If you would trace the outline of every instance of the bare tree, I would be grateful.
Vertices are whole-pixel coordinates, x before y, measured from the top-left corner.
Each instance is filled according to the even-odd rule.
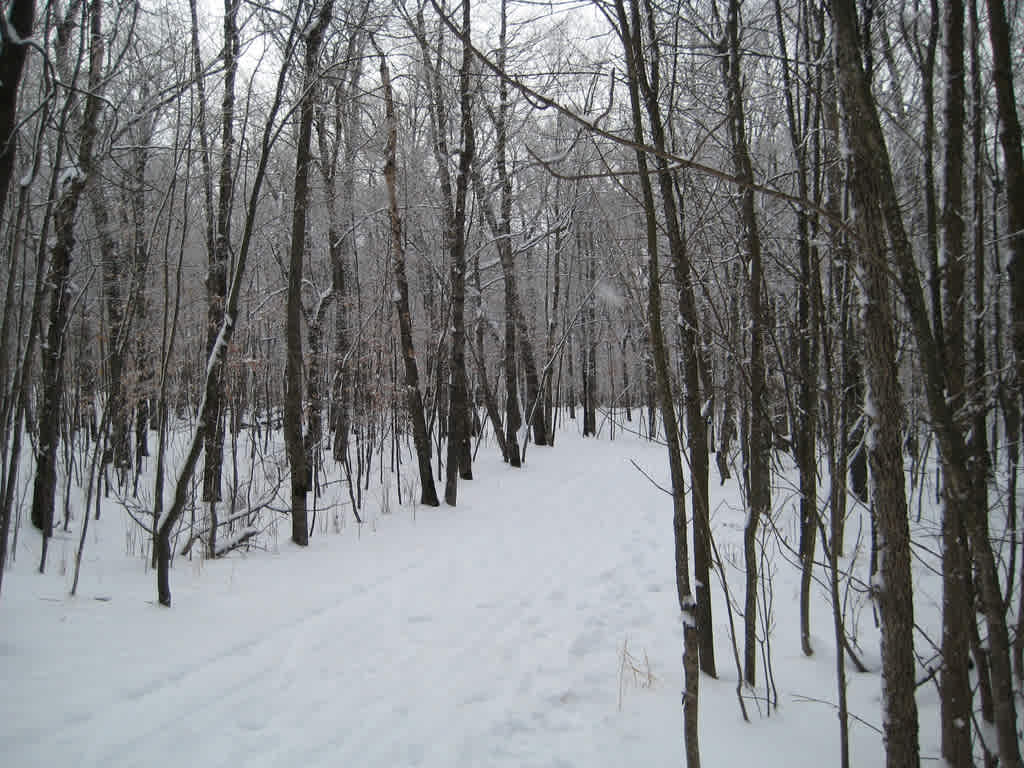
[[[761,243],[754,203],[753,172],[746,135],[741,74],[741,53],[739,35],[739,0],[728,0],[722,52],[722,73],[726,90],[728,126],[736,177],[741,185],[739,223],[743,234],[748,273],[748,307],[750,328],[749,399],[749,421],[747,455],[748,462],[747,513],[744,531],[744,560],[746,572],[746,586],[744,606],[744,678],[752,686],[756,682],[758,558],[756,549],[759,521],[771,512],[770,462],[771,428],[767,407],[764,352],[765,312],[762,306],[763,272]]]
[[[635,153],[643,203],[648,264],[648,323],[660,406],[665,429],[672,486],[675,571],[678,600],[684,628],[683,664],[684,668],[683,725],[684,744],[688,768],[700,768],[698,720],[699,696],[699,648],[696,607],[690,580],[686,520],[685,487],[681,447],[670,378],[670,366],[661,317],[662,310],[657,216],[646,153],[638,147]],[[639,147],[645,143],[640,91],[643,43],[638,0],[633,1],[629,17],[623,0],[615,0],[615,15],[626,60],[634,142]]]
[[[388,194],[391,234],[392,267],[395,279],[395,289],[394,302],[399,323],[400,341],[404,366],[404,385],[409,415],[412,420],[414,445],[417,455],[421,492],[421,503],[431,506],[439,506],[430,459],[430,441],[426,425],[413,339],[402,230],[397,191],[397,122],[390,76],[386,56],[378,49],[381,77],[385,101],[385,119],[387,134],[387,147],[384,173]]]
[[[39,411],[38,442],[31,514],[32,523],[43,532],[43,551],[40,563],[40,572],[45,568],[46,546],[52,533],[56,479],[56,454],[62,410],[64,387],[65,330],[68,323],[71,299],[70,271],[75,242],[75,226],[79,203],[94,165],[94,147],[96,142],[99,116],[103,105],[102,91],[105,43],[102,25],[103,0],[92,0],[88,7],[83,9],[83,35],[88,20],[88,37],[89,67],[85,101],[78,130],[79,138],[76,150],[70,159],[71,165],[60,181],[59,195],[54,214],[54,241],[50,255],[50,264],[47,282],[50,287],[49,323],[42,358],[43,391],[42,406]]]
[[[451,374],[445,496],[446,503],[452,506],[456,505],[458,479],[472,479],[468,389],[465,359],[465,304],[467,201],[468,187],[475,147],[475,139],[472,117],[471,72],[473,56],[470,38],[471,2],[463,0],[462,26],[460,32],[462,43],[462,61],[459,74],[460,126],[459,161],[456,181],[452,227],[448,237],[450,266],[452,329],[450,365]]]
[[[301,295],[305,254],[307,211],[309,196],[309,174],[312,157],[311,147],[314,110],[317,94],[319,56],[324,33],[331,20],[334,0],[326,0],[319,9],[311,9],[312,19],[303,29],[305,52],[299,108],[298,140],[296,154],[286,312],[286,352],[283,427],[291,478],[292,542],[302,546],[308,545],[306,497],[311,485],[311,458],[303,441],[303,402],[302,299]]]
[[[244,275],[255,228],[258,205],[270,158],[271,150],[280,131],[277,121],[299,31],[299,15],[294,14],[282,52],[281,67],[278,73],[272,102],[262,129],[259,155],[247,204],[242,235],[236,254],[222,319],[215,343],[208,356],[197,420],[192,430],[185,456],[174,485],[172,502],[158,519],[156,524],[157,584],[158,602],[170,608],[171,598],[169,580],[172,535],[187,505],[189,489],[204,443],[210,431],[214,429],[220,395],[219,384],[223,376],[225,359],[237,322]]]

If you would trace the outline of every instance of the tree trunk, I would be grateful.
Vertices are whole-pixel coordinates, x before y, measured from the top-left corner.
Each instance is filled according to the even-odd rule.
[[[846,141],[850,151],[850,183],[856,217],[863,290],[863,317],[869,400],[873,418],[867,453],[873,482],[871,502],[878,518],[882,560],[880,574],[874,582],[882,618],[883,723],[887,765],[891,768],[911,768],[920,764],[917,707],[914,697],[913,602],[910,567],[910,540],[899,433],[902,396],[897,379],[895,344],[888,273],[883,261],[886,245],[875,170],[878,148],[873,143],[881,134],[859,51],[856,9],[853,0],[832,0],[837,77]]]
[[[154,120],[145,122],[139,137],[139,145],[133,152],[133,187],[131,191],[131,205],[134,245],[132,265],[132,290],[134,297],[133,311],[139,328],[144,330],[149,314],[149,301],[146,289],[146,281],[149,262],[149,249],[145,234],[146,220],[146,172]],[[135,353],[139,384],[135,413],[136,469],[141,472],[141,459],[149,455],[148,436],[150,421],[150,405],[153,395],[154,372],[152,347],[149,333],[141,331],[135,337]]]
[[[307,209],[309,194],[309,167],[312,161],[311,146],[312,127],[317,91],[317,68],[324,31],[330,22],[333,10],[333,0],[325,0],[313,23],[305,31],[305,52],[296,155],[290,253],[288,274],[285,335],[286,351],[283,427],[290,474],[292,531],[292,541],[301,546],[308,545],[307,496],[311,482],[311,467],[302,432],[303,422],[303,371],[301,291],[305,251]],[[319,402],[310,406],[319,408]]]
[[[78,171],[63,183],[54,215],[54,241],[47,283],[50,287],[49,324],[42,356],[42,402],[40,407],[35,477],[31,510],[31,522],[43,532],[45,550],[47,540],[52,535],[56,478],[56,452],[60,431],[64,383],[65,332],[70,308],[70,267],[75,244],[74,228],[78,205],[93,167],[93,152],[102,100],[104,43],[102,31],[102,0],[92,0],[89,7],[90,32],[88,89],[82,119],[77,157]],[[46,564],[44,559],[40,564],[40,572]]]
[[[944,10],[945,150],[944,154],[945,184],[942,220],[945,257],[944,301],[941,310],[945,322],[935,330],[936,339],[943,354],[950,389],[947,394],[951,408],[961,412],[967,404],[964,388],[966,368],[965,319],[965,281],[963,168],[965,87],[963,45],[964,4],[962,0],[947,0]],[[974,504],[975,499],[953,493],[951,484],[944,484],[942,531],[943,550],[942,653],[943,664],[940,676],[942,755],[951,766],[973,766],[971,742],[972,697],[969,670],[969,642],[968,623],[974,616],[967,599],[966,581],[970,567],[963,537],[963,504]],[[944,470],[945,477],[952,474],[947,465]]]
[[[585,342],[582,346],[583,362],[581,366],[583,397],[583,437],[596,436],[597,382],[597,338],[598,334],[596,308],[596,257],[594,251],[592,230],[582,236],[586,242],[586,280],[585,287],[589,294],[587,301],[587,314]]]
[[[446,473],[445,502],[451,506],[456,506],[458,478],[471,479],[470,425],[467,418],[469,404],[465,356],[465,317],[466,239],[466,203],[471,165],[474,153],[474,133],[471,110],[470,78],[472,65],[472,53],[470,37],[471,3],[464,0],[462,31],[462,63],[459,76],[460,106],[460,142],[458,174],[456,180],[453,226],[450,245],[450,276],[452,291],[452,306],[451,377],[449,411],[449,426]]]
[[[683,713],[684,721],[684,746],[688,768],[700,768],[698,717],[699,695],[699,645],[696,609],[689,576],[684,476],[682,454],[670,380],[670,365],[661,318],[662,309],[658,249],[658,225],[652,188],[645,154],[638,148],[636,157],[645,213],[646,246],[648,251],[648,318],[652,353],[659,397],[668,448],[674,513],[673,517],[675,569],[678,600],[683,621],[684,647],[683,654],[684,676]],[[628,22],[623,0],[615,0],[621,38],[626,56],[629,89],[632,112],[634,142],[643,144],[643,133],[639,86],[642,44],[641,30]],[[638,10],[633,0],[633,19],[638,18]]]
[[[101,245],[102,272],[102,303],[107,319],[107,397],[106,408],[108,412],[107,421],[110,426],[110,455],[104,456],[104,463],[111,460],[118,471],[130,467],[130,448],[125,397],[123,388],[125,343],[130,319],[126,312],[126,304],[122,297],[122,270],[125,260],[119,244],[115,238],[110,224],[109,207],[102,183],[93,183],[89,189],[90,207]]]
[[[474,254],[474,285],[477,297],[477,318],[475,324],[475,347],[471,348],[480,388],[483,396],[486,411],[493,428],[496,442],[502,455],[503,461],[510,462],[510,454],[506,437],[503,431],[499,405],[491,387],[487,371],[484,341],[484,326],[486,322],[483,305],[483,291],[479,266],[479,250]]]
[[[14,170],[14,165],[17,152],[16,130],[18,93],[28,47],[25,41],[31,40],[35,14],[35,0],[11,0],[6,10],[7,22],[0,31],[0,82],[4,84],[0,91],[0,219],[3,219]],[[11,32],[18,36],[18,40],[12,40]]]
[[[221,161],[219,169],[219,192],[206,281],[208,305],[207,334],[207,355],[211,354],[216,343],[224,316],[231,243],[231,217],[234,194],[234,142],[235,81],[237,73],[240,42],[237,24],[237,14],[240,0],[224,0],[223,40],[224,76],[222,111]],[[221,498],[222,465],[224,436],[225,381],[218,377],[211,392],[213,418],[206,433],[202,500],[211,504],[211,535],[215,536],[216,524],[215,505]],[[219,366],[215,371],[216,376],[221,377],[223,372]],[[216,541],[211,539],[211,557]]]
[[[351,258],[356,229],[354,202],[357,106],[354,102],[362,72],[361,58],[358,54],[362,38],[358,30],[353,30],[343,57],[349,64],[334,87],[332,96],[333,132],[327,130],[326,109],[316,112],[320,158],[318,165],[322,175],[328,219],[328,247],[331,269],[331,290],[334,297],[333,352],[334,360],[331,373],[330,396],[331,405],[330,420],[333,432],[332,453],[334,460],[347,466],[352,401],[349,319],[349,301],[346,275],[347,263]],[[344,210],[338,211],[338,176],[339,154],[341,154],[341,195]]]
[[[237,323],[239,299],[248,256],[256,223],[257,208],[275,135],[274,124],[280,109],[292,55],[291,45],[284,50],[273,98],[263,130],[260,149],[247,206],[242,237],[237,251],[231,280],[224,307],[224,315],[215,343],[208,356],[198,416],[185,457],[174,486],[172,502],[156,522],[157,584],[159,604],[167,607],[171,605],[169,574],[172,536],[186,505],[193,476],[209,431],[215,428],[219,382],[223,380],[223,371],[227,350]],[[288,40],[293,40],[297,33],[295,20]]]
[[[432,473],[430,440],[427,430],[413,342],[407,278],[396,182],[397,126],[390,78],[385,55],[380,52],[380,68],[385,99],[387,137],[387,155],[384,173],[388,192],[391,233],[392,267],[395,279],[396,295],[395,305],[398,317],[404,367],[407,404],[413,427],[413,440],[417,456],[421,490],[420,502],[425,505],[437,507],[439,503]]]
[[[800,526],[799,553],[801,561],[800,610],[801,643],[803,654],[813,655],[810,639],[810,596],[815,555],[818,520],[817,499],[817,469],[818,361],[817,332],[818,326],[817,283],[817,247],[812,247],[810,216],[803,207],[796,209],[797,237],[800,277],[798,292],[798,359],[799,375],[795,449],[799,472],[800,500]],[[798,194],[803,199],[810,199],[808,148],[803,134],[812,128],[808,115],[810,108],[809,99],[803,115],[798,113],[789,64],[789,53],[783,23],[781,0],[775,0],[774,7],[777,33],[784,55],[781,62],[784,93],[791,148],[796,159]],[[820,59],[823,39],[814,54],[808,58]],[[818,199],[817,184],[814,197]]]
[[[756,550],[758,525],[771,508],[770,470],[771,426],[767,408],[764,351],[764,311],[762,307],[762,291],[763,273],[760,238],[754,203],[753,172],[747,144],[741,80],[738,19],[739,13],[738,0],[728,0],[726,23],[726,55],[722,65],[727,97],[729,129],[736,176],[745,186],[740,193],[740,224],[743,231],[749,277],[748,291],[750,334],[749,392],[750,429],[748,435],[749,479],[746,521],[744,531],[744,558],[746,573],[746,584],[744,608],[744,678],[751,687],[756,683],[758,558]]]
[[[690,470],[691,500],[693,512],[694,568],[697,629],[700,640],[700,668],[706,674],[716,678],[710,581],[711,539],[709,501],[709,454],[707,428],[704,416],[701,380],[701,336],[690,259],[683,224],[683,198],[677,191],[667,160],[660,155],[655,158],[658,181],[678,295],[678,312],[683,344],[684,409],[686,416],[687,442]],[[639,88],[644,97],[654,148],[664,153],[668,147],[659,101],[660,77],[658,64],[649,65],[639,48],[633,52]],[[655,28],[655,11],[649,0],[645,3],[649,54],[655,63],[660,57]],[[641,16],[638,2],[632,2],[633,24],[640,36]]]

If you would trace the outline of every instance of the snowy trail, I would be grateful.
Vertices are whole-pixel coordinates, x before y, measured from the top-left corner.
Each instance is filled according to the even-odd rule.
[[[46,634],[55,656],[38,662],[64,667],[69,691],[46,707],[56,718],[14,707],[3,728],[17,748],[11,765],[48,764],[69,754],[82,766],[132,765],[173,755],[174,763],[209,765],[555,765],[599,761],[600,735],[617,713],[618,650],[626,636],[641,637],[659,612],[670,627],[674,616],[669,546],[650,546],[668,530],[632,500],[645,483],[617,450],[611,472],[607,444],[593,443],[592,471],[564,477],[543,449],[534,448],[528,466],[518,473],[490,460],[479,463],[475,482],[462,484],[457,509],[418,509],[416,523],[383,517],[377,533],[347,531],[342,541],[315,542],[308,553],[290,548],[254,574],[251,559],[237,565],[249,580],[211,596],[228,564],[209,565],[184,595],[178,566],[175,609],[167,613],[136,604],[123,610],[143,614],[142,632],[103,632],[94,615],[122,606],[78,601],[60,606],[75,620],[90,623],[107,669],[98,664],[90,640],[76,657],[74,640],[56,627],[14,627],[15,659],[32,644],[33,631]],[[566,744],[566,761],[537,751],[538,743],[557,745],[567,733],[585,737]],[[17,689],[30,690],[32,682],[4,663],[4,678]],[[84,691],[108,690],[97,700],[74,692],[77,685]],[[639,595],[629,588],[640,579],[648,583]]]
[[[131,558],[102,553],[102,546],[119,547],[124,523],[111,513],[98,526],[95,560],[84,566],[82,598],[64,598],[64,579],[14,569],[0,601],[0,678],[7,692],[0,707],[0,764],[7,766],[294,766],[574,766],[681,765],[681,640],[673,572],[671,505],[629,462],[634,459],[659,481],[667,482],[663,447],[633,439],[585,441],[569,434],[555,450],[532,447],[527,466],[517,472],[481,450],[473,482],[460,484],[458,508],[398,508],[361,529],[314,537],[307,551],[282,542],[280,555],[261,553],[204,564],[179,561],[172,572],[175,606],[170,612],[152,606],[152,578]],[[707,765],[729,765],[778,751],[778,733],[758,724],[741,726],[732,688],[724,611],[716,614],[721,680],[702,683],[703,749]],[[780,762],[788,766],[819,765],[824,749],[834,754],[835,717],[826,707],[781,710],[791,726],[805,727],[806,748]],[[784,649],[780,666],[800,664],[799,693],[829,698],[831,655],[802,661],[794,645]],[[620,692],[621,649],[626,641],[634,657],[649,658],[654,687],[640,688],[628,675]],[[877,679],[853,682],[868,699],[877,693]],[[878,754],[873,735],[862,749],[870,758]],[[780,585],[779,602],[789,602],[788,585]],[[722,519],[723,536],[735,522]]]

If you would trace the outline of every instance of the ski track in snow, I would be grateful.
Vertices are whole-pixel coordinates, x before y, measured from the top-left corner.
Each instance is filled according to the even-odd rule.
[[[673,571],[671,503],[628,463],[634,457],[657,478],[667,475],[663,448],[627,437],[593,442],[562,434],[555,449],[533,447],[523,470],[512,470],[481,451],[473,482],[460,482],[458,508],[420,508],[398,507],[358,533],[352,524],[340,534],[316,534],[305,552],[282,542],[280,554],[239,555],[199,567],[179,558],[172,572],[175,607],[168,611],[151,606],[153,575],[120,552],[123,523],[116,510],[107,512],[87,548],[108,549],[83,565],[82,598],[63,598],[64,576],[37,576],[29,571],[39,540],[25,534],[0,603],[0,674],[6,694],[0,709],[0,762],[5,766],[380,766],[601,766],[681,764],[681,639]],[[829,708],[804,704],[748,727],[739,723],[724,607],[717,605],[715,619],[720,681],[702,681],[702,737],[706,764],[724,765],[792,747],[774,723],[788,717],[790,726],[812,725],[800,755],[779,755],[779,765],[820,765],[821,749],[835,755],[835,716]],[[803,661],[789,640],[773,640],[782,664],[803,664],[802,692],[834,699],[827,611],[822,605],[816,618],[818,658]],[[655,686],[641,689],[626,679],[620,708],[620,652],[626,640],[634,657],[649,655]],[[855,729],[855,753],[879,756],[878,737]],[[868,702],[878,691],[877,678],[850,682]],[[787,586],[776,586],[778,603],[790,602]],[[109,594],[109,603],[87,599]]]

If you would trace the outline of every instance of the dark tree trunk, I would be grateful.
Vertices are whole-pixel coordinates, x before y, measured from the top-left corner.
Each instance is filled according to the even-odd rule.
[[[90,207],[101,245],[102,272],[102,303],[107,319],[107,397],[106,408],[110,434],[109,455],[103,457],[105,462],[112,460],[115,467],[120,470],[130,467],[130,448],[126,402],[123,386],[126,342],[128,325],[130,321],[122,295],[122,274],[125,258],[112,230],[109,213],[109,206],[101,181],[90,186],[89,195]]]
[[[741,292],[741,282],[737,268],[731,271],[727,322],[728,322],[726,353],[727,357],[724,369],[724,384],[722,420],[719,432],[719,442],[716,454],[716,462],[720,477],[720,484],[724,485],[725,481],[732,478],[729,465],[733,439],[737,436],[736,417],[736,393],[735,372],[737,368],[736,352],[739,348],[740,336],[739,296]]]
[[[133,187],[131,191],[131,206],[134,242],[132,272],[133,313],[140,331],[135,336],[135,351],[139,390],[136,396],[135,421],[136,467],[141,470],[141,459],[149,455],[148,438],[150,419],[150,405],[155,374],[149,334],[144,330],[149,313],[149,302],[146,287],[146,280],[149,261],[149,250],[146,239],[145,179],[149,152],[149,144],[152,138],[152,121],[147,121],[139,137],[139,146],[133,150]]]
[[[653,192],[645,154],[638,148],[636,157],[645,215],[646,246],[648,253],[648,320],[658,395],[666,435],[672,484],[675,569],[677,592],[684,629],[683,662],[684,666],[683,723],[684,746],[688,768],[700,768],[698,720],[699,692],[699,645],[696,610],[689,575],[684,473],[682,455],[671,385],[671,370],[661,318],[662,308],[658,251],[658,225]],[[634,141],[639,145],[644,142],[639,82],[639,71],[642,65],[642,29],[629,22],[623,0],[615,0],[620,36],[625,51],[632,113]],[[637,6],[633,4],[633,19],[638,18]]]
[[[394,273],[397,298],[395,304],[398,317],[405,376],[404,383],[408,408],[413,427],[413,440],[417,456],[421,490],[421,504],[438,507],[439,503],[434,482],[430,458],[431,450],[429,435],[427,430],[413,342],[407,278],[396,182],[397,126],[389,72],[384,54],[380,52],[380,68],[385,99],[387,134],[387,156],[384,174],[388,192],[391,232],[392,267]]]
[[[333,10],[333,0],[325,0],[314,21],[305,32],[305,50],[302,94],[299,106],[299,120],[293,198],[293,208],[287,290],[286,323],[286,358],[284,384],[283,428],[290,473],[292,532],[292,541],[301,546],[308,545],[307,496],[311,483],[311,469],[308,452],[303,441],[303,389],[302,312],[301,293],[305,251],[307,209],[309,194],[309,167],[312,160],[311,147],[312,128],[317,91],[317,66],[324,32],[330,22]],[[319,402],[310,406],[319,409]]]
[[[497,442],[504,462],[510,462],[510,455],[507,439],[502,427],[500,408],[491,386],[487,371],[484,342],[484,326],[486,322],[483,306],[483,292],[479,266],[479,251],[477,251],[473,260],[475,289],[477,297],[477,319],[475,325],[475,347],[471,348],[479,384],[484,401],[486,411],[493,428],[496,442]],[[428,446],[428,467],[429,465],[429,444]]]
[[[654,158],[678,296],[678,313],[682,327],[684,396],[693,516],[694,569],[697,627],[700,643],[700,670],[712,677],[717,677],[715,660],[710,583],[711,538],[709,500],[709,454],[707,428],[703,412],[701,377],[701,336],[689,253],[683,227],[683,197],[678,195],[667,160],[661,155]],[[635,75],[644,98],[654,148],[664,153],[668,148],[659,100],[660,78],[655,12],[649,0],[645,5],[648,36],[649,63],[639,49],[634,50]],[[639,2],[632,2],[634,35],[642,35]]]
[[[596,436],[597,384],[597,339],[598,333],[596,307],[596,256],[594,252],[592,231],[583,235],[586,242],[586,279],[585,288],[589,293],[587,301],[585,342],[582,346],[583,362],[581,366],[583,397],[583,437]]]
[[[911,768],[920,764],[917,707],[914,697],[913,602],[910,568],[910,542],[899,431],[902,396],[897,378],[895,343],[888,274],[881,257],[886,250],[883,212],[880,208],[881,161],[888,162],[868,79],[862,65],[855,4],[850,0],[833,0],[831,4],[834,26],[837,78],[842,107],[846,141],[850,149],[850,181],[860,240],[858,246],[863,285],[865,352],[874,420],[868,454],[873,480],[871,501],[878,519],[882,558],[880,575],[875,581],[882,622],[882,660],[884,685],[883,718],[887,765],[893,768]]]
[[[64,382],[65,330],[67,326],[70,306],[70,269],[75,242],[74,228],[78,205],[93,167],[93,152],[102,100],[104,43],[102,31],[102,0],[92,0],[89,9],[89,64],[88,89],[82,119],[77,157],[79,171],[66,181],[58,192],[59,196],[54,215],[54,240],[47,283],[50,287],[49,324],[42,356],[42,402],[39,410],[38,445],[31,514],[32,524],[43,532],[45,550],[47,540],[52,535],[56,478],[56,451],[60,433]],[[40,564],[40,572],[45,567],[45,558]]]
[[[347,264],[352,256],[356,228],[354,203],[357,106],[355,99],[362,73],[361,57],[357,54],[363,38],[358,31],[351,31],[343,60],[350,62],[332,91],[333,133],[327,129],[326,110],[316,112],[320,158],[319,166],[323,180],[328,220],[328,246],[331,270],[331,290],[334,297],[333,351],[334,361],[331,373],[330,394],[331,407],[330,420],[333,432],[332,455],[336,462],[347,463],[352,401],[352,364],[350,360],[351,344],[349,328],[349,298],[346,274]],[[341,196],[344,210],[338,211],[338,174],[339,154],[341,154]]]
[[[224,317],[212,348],[208,356],[198,416],[184,460],[175,483],[171,504],[156,522],[156,548],[158,601],[162,606],[170,607],[169,573],[171,550],[170,542],[187,502],[194,473],[208,433],[215,425],[219,383],[223,378],[223,371],[227,350],[237,323],[239,300],[253,233],[256,225],[257,203],[260,197],[275,133],[273,129],[281,104],[292,55],[293,42],[298,31],[293,23],[278,75],[273,99],[263,129],[259,156],[253,176],[252,186],[248,200],[242,237],[236,255],[231,281],[224,308]]]
[[[803,653],[809,656],[814,652],[810,642],[810,597],[815,556],[818,520],[817,499],[817,452],[816,447],[818,403],[817,293],[817,248],[811,244],[811,221],[809,215],[803,207],[796,209],[797,237],[800,277],[798,292],[798,359],[799,375],[795,449],[799,472],[800,500],[800,526],[799,553],[801,561],[800,612],[801,644]],[[777,33],[780,45],[785,54],[781,62],[784,92],[791,147],[796,160],[798,194],[803,199],[810,199],[808,145],[803,134],[812,128],[809,117],[810,105],[809,97],[803,114],[798,112],[790,70],[781,1],[775,0],[774,7]],[[811,58],[821,58],[823,41]],[[819,198],[816,186],[814,198]]]
[[[0,220],[4,216],[7,198],[11,185],[17,151],[16,130],[18,93],[28,47],[25,41],[31,40],[35,13],[35,0],[11,0],[6,10],[7,22],[0,29],[0,83],[4,84],[0,91]],[[12,31],[18,36],[19,40],[11,40]]]
[[[763,273],[760,238],[754,204],[753,173],[747,142],[742,92],[738,20],[739,8],[738,0],[729,0],[727,8],[725,54],[722,65],[727,97],[729,130],[736,176],[745,185],[740,194],[740,224],[743,231],[749,278],[748,290],[750,334],[749,399],[750,424],[747,452],[749,463],[748,509],[744,532],[744,557],[746,572],[744,612],[744,677],[749,686],[756,683],[758,561],[756,549],[759,521],[771,511],[770,471],[771,427],[767,406],[764,351],[764,310],[762,306]]]
[[[945,185],[942,219],[945,252],[944,301],[941,310],[945,322],[934,330],[939,349],[943,351],[950,390],[948,394],[950,407],[958,412],[967,405],[964,391],[966,366],[965,321],[965,282],[963,166],[965,85],[963,47],[964,4],[962,0],[947,0],[944,11],[945,149],[944,155]],[[944,484],[942,532],[943,550],[942,656],[943,664],[940,676],[942,755],[951,766],[973,766],[971,735],[972,696],[969,669],[969,640],[968,623],[973,615],[967,596],[966,581],[970,566],[963,536],[963,504],[974,504],[975,499],[953,492],[952,485]],[[944,471],[945,476],[952,474],[947,465]]]
[[[237,14],[240,0],[224,0],[223,40],[224,76],[222,111],[221,161],[219,169],[219,192],[206,281],[208,305],[207,336],[206,354],[212,354],[223,321],[230,259],[232,202],[234,195],[234,142],[235,84],[240,43],[237,25]],[[221,500],[222,466],[224,435],[225,383],[222,369],[217,367],[215,385],[211,392],[214,417],[205,438],[205,450],[202,500],[211,504],[211,536],[216,536],[216,502]],[[211,538],[211,556],[215,546],[215,539]]]
[[[450,276],[452,291],[451,377],[449,411],[449,426],[445,494],[446,504],[456,506],[458,478],[471,479],[470,425],[467,416],[469,406],[465,354],[465,315],[466,241],[466,203],[471,165],[474,153],[474,133],[471,110],[470,78],[472,65],[472,53],[470,37],[471,3],[464,0],[462,31],[462,63],[459,76],[460,106],[460,142],[458,174],[456,180],[453,226],[450,246]]]
[[[555,377],[549,368],[555,364],[556,351],[555,347],[561,294],[561,252],[564,240],[564,231],[560,215],[560,183],[556,181],[554,212],[555,225],[554,242],[553,286],[551,292],[551,302],[548,315],[547,330],[547,344],[546,351],[548,371],[545,383],[546,388],[545,403],[546,414],[545,421],[548,426],[548,435],[547,444],[553,446],[555,439],[555,409],[557,405],[558,389],[555,384]],[[560,378],[562,353],[560,349],[557,353],[559,361],[559,380]]]

